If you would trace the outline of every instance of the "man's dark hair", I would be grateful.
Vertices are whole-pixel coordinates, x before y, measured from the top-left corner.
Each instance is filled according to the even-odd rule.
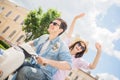
[[[67,24],[63,19],[59,18],[56,18],[58,19],[54,19],[60,21],[61,22],[60,27],[62,30],[63,28],[63,32],[61,32],[58,36],[62,34],[64,31],[65,33],[65,31],[67,28]]]

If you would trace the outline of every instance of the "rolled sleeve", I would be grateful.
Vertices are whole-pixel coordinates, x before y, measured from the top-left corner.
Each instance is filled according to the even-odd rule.
[[[67,46],[63,46],[60,52],[59,57],[60,61],[67,61],[71,68],[72,68],[72,58],[70,54],[69,50]]]
[[[38,39],[33,40],[33,44],[35,48],[37,46],[40,39],[41,38],[36,38]]]

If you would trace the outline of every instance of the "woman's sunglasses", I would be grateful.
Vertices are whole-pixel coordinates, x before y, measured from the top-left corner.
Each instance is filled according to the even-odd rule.
[[[60,26],[58,23],[54,22],[50,22],[50,24],[53,24],[55,26]]]
[[[77,43],[79,47],[83,50],[85,50],[85,47],[80,44],[82,43]]]

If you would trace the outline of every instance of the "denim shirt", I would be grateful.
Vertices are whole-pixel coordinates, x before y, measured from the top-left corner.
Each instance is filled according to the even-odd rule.
[[[33,41],[35,49],[36,49],[36,53],[40,56],[45,57],[43,58],[59,61],[67,61],[68,62],[70,66],[72,66],[72,62],[70,53],[68,47],[60,38],[61,37],[58,37],[51,41],[50,42],[47,48],[42,54],[40,53],[41,49],[41,44],[45,43],[48,39],[49,35],[45,34],[47,35],[44,35],[38,38]],[[31,63],[38,67],[39,68],[41,68],[43,72],[47,75],[48,79],[49,80],[51,80],[53,75],[55,74],[58,69],[54,67],[53,67],[50,65],[42,66],[44,65],[36,64],[36,65],[33,63]],[[35,61],[31,61],[33,62]]]

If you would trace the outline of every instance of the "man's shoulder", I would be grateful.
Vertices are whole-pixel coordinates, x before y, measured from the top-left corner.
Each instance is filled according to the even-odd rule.
[[[47,37],[48,39],[49,34],[45,34],[40,36],[42,38],[43,36],[43,38]]]
[[[38,40],[44,40],[48,39],[49,35],[47,34],[43,34],[45,35],[40,35],[42,36],[38,37]]]
[[[48,39],[49,34],[48,36],[48,34],[43,34],[45,35],[42,35],[39,37],[33,40],[34,43],[38,43],[38,42],[42,43],[43,42],[47,39]]]

